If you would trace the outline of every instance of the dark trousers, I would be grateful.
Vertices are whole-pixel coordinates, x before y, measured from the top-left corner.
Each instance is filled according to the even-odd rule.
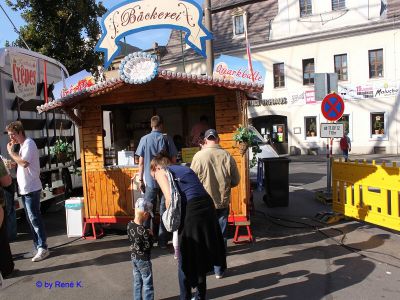
[[[179,254],[178,278],[179,280],[180,296],[180,300],[188,300],[192,299],[192,295],[191,286],[186,277],[182,269],[181,262],[181,258]],[[196,290],[194,299],[199,300],[207,299],[206,298],[206,274],[203,274],[198,276],[198,285],[196,286]]]

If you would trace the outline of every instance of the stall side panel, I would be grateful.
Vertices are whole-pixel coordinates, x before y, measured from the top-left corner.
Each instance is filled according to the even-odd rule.
[[[102,130],[102,126],[101,111],[99,106],[93,106],[82,109],[81,114],[82,124],[80,136],[82,167],[84,191],[85,207],[86,207],[85,211],[88,215],[85,217],[92,216],[96,216],[102,213],[102,206],[96,197],[96,183],[98,179],[92,171],[97,171],[103,167],[103,153]]]
[[[236,96],[235,92],[225,92],[222,94],[217,94],[215,98],[215,103],[216,129],[220,136],[221,142],[221,146],[229,152],[234,158],[236,160],[241,177],[240,184],[236,187],[232,189],[231,198],[231,215],[243,217],[247,216],[247,209],[246,204],[249,198],[249,195],[246,191],[249,183],[248,179],[248,175],[245,167],[246,159],[240,155],[239,150],[232,138],[237,126],[241,123],[242,115],[238,108]]]

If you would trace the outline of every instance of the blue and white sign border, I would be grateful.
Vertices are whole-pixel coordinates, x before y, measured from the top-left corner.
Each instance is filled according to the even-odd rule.
[[[120,52],[122,47],[119,43],[123,38],[127,36],[138,32],[155,29],[166,28],[172,29],[179,30],[186,32],[185,38],[185,42],[201,56],[206,57],[206,40],[209,40],[213,38],[213,35],[205,27],[202,23],[203,10],[199,4],[193,0],[180,0],[180,1],[189,3],[193,5],[198,9],[200,17],[196,24],[203,30],[203,32],[207,35],[200,37],[201,49],[188,40],[191,33],[190,28],[175,25],[171,24],[160,24],[148,26],[141,27],[136,29],[126,31],[122,33],[115,37],[115,43],[117,46],[118,50],[109,57],[108,48],[102,47],[100,46],[106,37],[108,32],[105,26],[105,21],[109,15],[119,8],[127,4],[137,2],[141,2],[144,0],[127,0],[113,7],[103,16],[101,21],[102,35],[95,48],[95,51],[104,53],[104,57],[105,61],[104,66],[106,69]]]

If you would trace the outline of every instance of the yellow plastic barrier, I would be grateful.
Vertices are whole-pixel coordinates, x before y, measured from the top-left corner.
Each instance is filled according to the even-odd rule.
[[[346,216],[361,220],[391,229],[400,230],[400,209],[399,205],[400,197],[400,169],[394,162],[390,167],[384,163],[377,165],[374,160],[371,165],[365,162],[344,162],[340,159],[339,161],[334,161],[332,165],[332,198],[333,210]]]

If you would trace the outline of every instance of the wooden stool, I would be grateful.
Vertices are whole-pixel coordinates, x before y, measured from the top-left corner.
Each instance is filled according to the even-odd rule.
[[[233,243],[237,243],[252,242],[254,241],[251,231],[250,225],[250,221],[238,221],[240,222],[235,222],[234,225],[236,226],[235,233],[233,240]],[[239,233],[240,227],[244,227],[245,225],[247,232],[247,234],[243,235],[239,235]]]

